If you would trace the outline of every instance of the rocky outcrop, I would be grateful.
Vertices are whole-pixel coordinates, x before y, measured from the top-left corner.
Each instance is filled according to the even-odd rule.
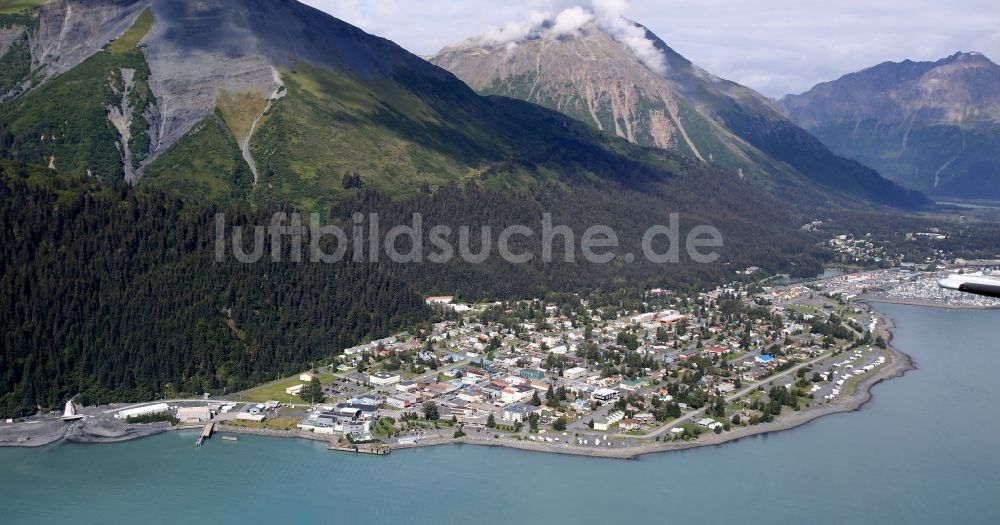
[[[130,95],[135,86],[135,70],[128,68],[121,69],[122,86],[120,87],[112,83],[112,89],[117,99],[116,104],[108,107],[108,118],[119,134],[118,148],[122,156],[123,167],[126,181],[133,183],[137,181],[137,176],[134,168],[132,151],[130,147],[131,129],[133,122],[133,110],[130,100]]]
[[[42,5],[38,12],[38,29],[30,35],[30,46],[34,70],[45,80],[69,71],[96,53],[131,27],[140,13],[147,7],[149,1],[123,1],[109,2],[102,0],[53,0]]]
[[[6,54],[14,43],[18,41],[25,35],[26,29],[22,26],[9,26],[7,27],[0,27],[0,57]]]

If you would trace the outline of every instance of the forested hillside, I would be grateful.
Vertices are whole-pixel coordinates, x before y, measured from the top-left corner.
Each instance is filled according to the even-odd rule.
[[[542,213],[553,213],[553,223],[569,225],[578,236],[590,225],[605,224],[619,232],[621,251],[637,254],[636,263],[588,264],[578,254],[576,263],[562,262],[562,249],[557,242],[555,263],[512,264],[493,254],[485,263],[417,264],[271,263],[267,254],[259,263],[214,262],[214,214],[224,210],[229,224],[267,225],[271,210],[245,211],[122,184],[92,183],[39,168],[0,159],[0,262],[5,270],[0,280],[0,392],[0,415],[26,414],[40,407],[56,407],[76,393],[84,403],[151,399],[168,394],[232,391],[302,369],[365,338],[380,336],[430,318],[419,293],[456,293],[465,299],[543,296],[548,292],[664,286],[692,288],[730,280],[733,271],[753,264],[774,271],[816,274],[823,259],[813,239],[797,230],[795,217],[774,204],[772,198],[724,174],[710,172],[661,180],[629,178],[627,185],[613,182],[584,183],[570,189],[558,184],[536,184],[523,191],[449,185],[401,201],[370,190],[351,188],[351,196],[334,207],[324,221],[346,225],[353,212],[379,212],[383,227],[410,223],[412,212],[423,213],[425,225],[471,226],[476,253],[480,226],[494,226],[494,236],[507,225],[524,224],[539,232]],[[668,224],[670,213],[693,202],[701,211],[682,215],[681,233],[702,222],[719,228],[726,241],[717,264],[653,264],[643,260],[638,239],[651,224]],[[540,233],[515,248],[540,254]]]
[[[569,188],[556,183],[536,183],[524,189],[494,189],[470,183],[462,187],[452,184],[412,198],[396,199],[379,193],[361,190],[333,207],[333,216],[346,223],[354,212],[379,212],[383,232],[392,225],[410,224],[413,212],[422,214],[425,230],[438,223],[456,229],[467,225],[473,233],[472,253],[479,253],[478,235],[482,226],[491,226],[494,240],[502,229],[513,224],[527,225],[535,234],[528,238],[516,237],[515,253],[528,252],[535,256],[528,264],[512,264],[495,255],[482,263],[471,264],[458,260],[446,265],[424,264],[387,265],[387,270],[429,293],[456,294],[470,300],[482,298],[541,297],[551,291],[660,287],[696,289],[729,281],[735,271],[756,265],[769,271],[811,276],[820,273],[825,255],[816,245],[819,239],[800,231],[799,215],[780,205],[775,198],[723,173],[689,167],[698,176],[678,176],[663,180],[629,179],[627,184],[604,181],[581,183]],[[578,246],[584,230],[595,225],[609,225],[617,234],[620,247],[615,260],[607,264],[588,263],[578,250],[574,262],[565,262],[562,237],[553,242],[553,260],[549,263],[542,261],[541,222],[544,213],[552,214],[552,224],[570,226]],[[670,213],[680,213],[680,263],[655,264],[644,259],[640,239],[650,226],[670,224]],[[686,255],[684,245],[687,233],[697,225],[710,225],[720,230],[724,241],[719,260],[710,264],[695,263]],[[664,253],[668,247],[663,237],[656,237],[656,253]],[[629,253],[636,257],[631,264],[623,260]]]
[[[377,267],[361,265],[241,264],[231,260],[221,265],[213,262],[215,206],[187,205],[160,192],[140,192],[128,186],[95,186],[0,160],[0,267],[4,268],[0,281],[0,415],[31,414],[38,407],[56,407],[76,393],[81,403],[146,400],[176,392],[231,391],[309,367],[313,361],[367,337],[384,336],[392,330],[423,320],[430,314],[412,288],[383,274]],[[233,220],[258,221],[236,210],[227,210]]]

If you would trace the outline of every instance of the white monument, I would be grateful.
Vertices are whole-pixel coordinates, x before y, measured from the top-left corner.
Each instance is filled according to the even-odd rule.
[[[85,416],[83,415],[78,415],[72,400],[67,401],[64,409],[64,413],[61,419],[65,421],[73,421],[81,419]]]

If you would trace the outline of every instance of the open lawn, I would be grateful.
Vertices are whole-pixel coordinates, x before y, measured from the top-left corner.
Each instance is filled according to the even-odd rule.
[[[43,4],[47,0],[0,0],[0,14],[18,14],[23,13],[29,10],[33,7]]]
[[[271,419],[267,419],[262,422],[245,421],[237,420],[227,421],[226,425],[250,428],[261,428],[275,430],[292,430],[296,429],[300,418],[294,417],[279,417]]]
[[[286,388],[299,384],[304,384],[299,378],[299,374],[261,385],[252,389],[242,392],[241,400],[246,401],[263,402],[271,400],[278,401],[285,403],[303,404],[302,399],[295,395],[290,395],[285,393]],[[332,374],[324,373],[320,373],[316,375],[324,386],[331,382],[337,377]]]

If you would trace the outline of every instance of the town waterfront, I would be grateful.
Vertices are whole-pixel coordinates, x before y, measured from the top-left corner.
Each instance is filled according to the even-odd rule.
[[[287,523],[291,522],[422,523],[464,521],[483,523],[615,523],[627,515],[630,521],[708,523],[1000,523],[1000,450],[995,446],[1000,424],[995,417],[1000,385],[994,378],[1000,369],[1000,311],[943,309],[893,305],[877,306],[896,323],[894,346],[913,357],[919,369],[875,387],[873,400],[859,412],[828,416],[793,430],[748,438],[725,445],[643,456],[637,460],[595,459],[463,445],[396,451],[386,458],[329,452],[323,443],[242,435],[237,443],[214,439],[199,449],[192,446],[198,432],[181,431],[114,445],[57,445],[35,449],[0,449],[0,499],[4,523],[135,523],[205,522],[210,523]]]

